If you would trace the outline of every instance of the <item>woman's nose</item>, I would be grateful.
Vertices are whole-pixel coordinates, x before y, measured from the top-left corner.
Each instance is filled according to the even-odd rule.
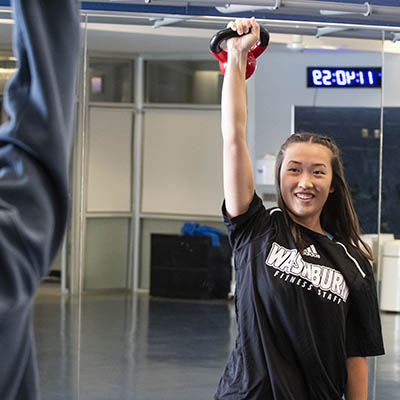
[[[313,187],[312,177],[307,174],[302,174],[300,177],[298,184],[299,187],[303,189],[308,189]]]

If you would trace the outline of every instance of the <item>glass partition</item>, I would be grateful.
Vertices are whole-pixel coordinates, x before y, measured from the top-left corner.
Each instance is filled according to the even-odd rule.
[[[398,391],[400,356],[399,347],[400,317],[400,261],[398,249],[400,245],[400,230],[398,209],[396,205],[399,197],[399,188],[398,167],[396,161],[398,159],[400,138],[400,121],[399,117],[400,107],[398,68],[400,60],[400,45],[395,36],[386,32],[381,32],[384,39],[384,46],[382,56],[382,61],[384,69],[382,99],[381,127],[382,131],[380,189],[380,233],[378,242],[379,250],[378,269],[381,317],[386,349],[386,356],[376,358],[376,398],[391,398]]]
[[[145,101],[148,103],[172,103],[195,104],[220,104],[220,97],[222,85],[222,76],[219,72],[218,64],[213,61],[191,60],[148,60],[145,64]]]
[[[368,40],[368,47],[365,39],[323,38],[322,42],[310,37],[290,37],[288,43],[274,44],[272,34],[272,43],[266,55],[259,60],[257,73],[254,79],[256,91],[255,108],[255,156],[261,168],[270,162],[289,133],[303,131],[323,134],[333,138],[341,150],[346,179],[350,186],[355,208],[359,218],[362,231],[376,239],[378,231],[378,220],[381,101],[381,88],[364,87],[353,87],[349,84],[352,76],[362,79],[359,68],[382,68],[381,60],[382,43],[377,34],[378,40]],[[274,189],[271,185],[272,180],[256,170],[256,175],[261,183],[258,187],[267,202],[272,205]],[[375,364],[373,358],[369,360],[370,367],[369,394],[374,397],[375,379]],[[307,70],[313,68],[317,82],[307,82]],[[294,40],[298,47],[293,47]],[[374,266],[376,272],[378,264]]]
[[[3,105],[3,95],[6,83],[11,76],[12,76],[16,69],[16,61],[12,54],[7,52],[1,53],[0,51],[0,123],[5,122],[8,118]]]
[[[179,205],[186,197],[174,199],[174,212],[164,212],[165,198],[173,189],[163,173],[179,169],[183,184],[192,190],[212,191],[212,197],[219,188],[209,185],[211,175],[219,179],[223,165],[215,164],[215,154],[221,145],[216,114],[220,100],[222,76],[218,71],[218,62],[208,53],[208,43],[212,34],[226,25],[226,19],[196,18],[196,27],[152,28],[149,19],[137,14],[130,25],[111,15],[102,14],[93,19],[89,15],[84,26],[76,144],[72,168],[73,227],[68,242],[68,288],[73,295],[92,290],[150,289],[150,242],[152,233],[178,234],[184,221],[190,219],[224,230],[219,212],[220,204],[211,204],[207,212],[188,211]],[[375,251],[374,269],[381,293],[386,290],[380,278],[385,274],[383,241],[399,237],[396,200],[399,195],[396,168],[399,129],[398,112],[400,85],[397,78],[399,61],[398,44],[391,44],[386,39],[384,54],[381,30],[353,28],[346,34],[315,38],[319,26],[294,22],[259,21],[271,30],[271,43],[266,53],[257,60],[257,72],[247,83],[248,103],[248,144],[253,164],[257,190],[268,207],[277,204],[272,177],[265,174],[264,166],[271,165],[280,145],[288,135],[297,130],[312,131],[332,136],[341,148],[345,171],[366,240]],[[124,309],[116,312],[124,322],[120,329],[130,329],[130,335],[123,339],[134,349],[127,357],[120,351],[132,374],[137,379],[141,361],[147,363],[148,345],[157,346],[153,329],[157,321],[147,300],[139,299],[145,310],[136,311],[137,304],[124,301]],[[397,347],[399,316],[389,310],[381,315],[388,357],[369,360],[369,399],[383,399],[398,381],[399,352]],[[81,322],[81,307],[71,300],[78,355],[74,366],[65,362],[76,388],[75,398],[83,398],[93,384],[85,378],[85,371],[96,367],[90,361],[90,336],[99,333]],[[163,141],[152,141],[152,148],[147,148],[150,116],[165,114],[172,107],[173,113],[182,113],[181,122],[192,116],[198,130],[208,131],[204,138],[208,143],[187,140],[170,143],[167,134],[174,138],[177,131],[171,122],[162,126],[156,134],[163,135]],[[235,338],[234,306],[228,302],[218,308],[218,320],[225,331],[217,343]],[[383,70],[383,88],[346,85],[371,79],[368,74],[360,75],[360,68]],[[198,150],[204,151],[204,163],[213,170],[198,168],[183,180],[185,170],[179,162],[199,160]],[[202,357],[203,367],[209,362],[214,374],[220,373],[231,346],[226,346],[218,351],[218,361]],[[204,388],[202,399],[211,397],[218,380],[203,373],[196,384]],[[153,179],[151,212],[147,212],[142,196],[149,171]],[[158,159],[153,155],[168,151],[168,145],[181,147],[182,160],[176,157]],[[172,400],[184,386],[176,376],[166,384]],[[153,339],[139,350],[140,358],[135,358],[133,339],[139,337]],[[310,66],[321,72],[316,75],[317,86],[307,87],[307,70]],[[343,72],[343,87],[329,87],[338,68]],[[0,90],[3,69],[13,69],[13,61],[0,59]],[[129,379],[109,376],[107,382],[112,385],[127,383]],[[99,114],[103,117],[100,128],[91,122],[91,116]],[[198,122],[208,107],[211,113],[202,120],[213,121],[212,126]],[[171,360],[158,360],[164,369]],[[179,366],[179,354],[172,362]],[[89,206],[101,202],[100,209]],[[101,185],[101,181],[113,183],[109,186]],[[186,121],[188,131],[195,130]],[[185,132],[185,126],[179,126],[179,132]],[[96,190],[88,190],[96,182]],[[114,206],[123,200],[123,206]],[[136,390],[138,398],[144,395]],[[158,142],[161,148],[153,149]],[[327,85],[317,85],[324,80]]]
[[[90,57],[89,62],[89,80],[88,84],[89,90],[89,101],[94,102],[133,103],[133,98],[134,86],[132,81],[134,76],[133,67],[133,62],[130,60],[113,59]]]
[[[173,186],[179,184],[192,192],[197,189],[193,182],[203,191],[219,189],[207,186],[201,175],[192,169],[193,163],[186,170],[191,171],[185,183],[182,163],[199,158],[199,148],[204,152],[204,164],[211,165],[207,157],[218,158],[219,125],[202,128],[201,113],[206,113],[203,106],[210,107],[211,115],[202,119],[212,121],[220,100],[222,76],[218,71],[218,62],[208,53],[208,43],[212,34],[226,25],[226,21],[209,18],[202,24],[201,18],[196,18],[196,28],[182,27],[151,29],[142,20],[138,26],[117,26],[115,33],[111,28],[112,16],[108,15],[102,31],[97,17],[94,25],[88,18],[87,51],[88,65],[87,82],[89,95],[85,104],[88,117],[95,105],[91,103],[104,101],[113,109],[123,107],[134,115],[132,129],[132,211],[119,216],[117,210],[109,210],[108,214],[86,211],[85,235],[89,235],[99,220],[107,233],[107,223],[124,216],[132,225],[125,233],[130,239],[130,250],[125,247],[122,252],[130,257],[117,274],[120,280],[128,267],[126,287],[131,287],[133,277],[135,288],[148,290],[150,283],[150,242],[152,233],[179,234],[181,224],[188,218],[223,229],[218,204],[199,219],[194,210],[187,214],[184,195],[173,199],[174,213],[165,210],[173,190],[172,179],[162,179],[171,171],[178,170]],[[257,60],[257,72],[247,83],[248,103],[248,144],[253,164],[257,190],[268,207],[277,203],[271,177],[265,176],[262,167],[274,159],[281,143],[296,130],[318,132],[332,137],[341,148],[346,177],[350,185],[355,205],[365,237],[374,249],[377,259],[374,264],[376,275],[379,267],[377,237],[379,230],[378,210],[379,206],[380,151],[382,138],[381,119],[382,89],[365,84],[378,76],[367,73],[382,68],[382,31],[354,29],[341,37],[315,37],[319,27],[297,23],[271,22],[271,43],[266,53]],[[380,365],[370,358],[369,399],[380,398],[381,385],[376,384],[375,375],[380,376]],[[204,151],[200,140],[179,140],[178,132],[193,132],[195,128],[216,134],[205,135],[210,151]],[[95,138],[96,133],[86,124],[88,139],[83,142],[83,152],[89,154],[83,164],[90,169],[90,155],[94,148],[87,147]],[[86,289],[96,285],[95,267],[91,265],[89,272],[82,265]],[[307,72],[310,67],[320,71],[321,76],[312,88],[307,82]],[[115,83],[116,97],[101,98],[107,80]],[[205,380],[203,396],[211,397],[217,382]],[[235,323],[230,317],[225,320],[226,333],[234,337]],[[95,229],[92,236],[83,238],[85,243],[95,249],[98,234]],[[132,92],[133,106],[124,105],[120,92],[128,93]],[[103,234],[101,245],[112,256],[112,242]],[[174,381],[166,387],[165,396],[174,398]],[[147,337],[154,337],[153,324],[144,326]],[[84,175],[83,187],[85,194],[90,184],[88,175]],[[158,121],[158,132],[149,133],[153,120]],[[132,62],[134,80],[130,82],[128,64]],[[162,124],[164,113],[170,113],[172,121]],[[145,194],[151,191],[152,207],[148,207]],[[178,126],[174,127],[174,114],[182,115]],[[148,369],[147,361],[141,357],[139,361]],[[153,320],[150,302],[148,320]],[[232,308],[228,305],[225,312],[231,316]],[[228,345],[221,360],[230,353]],[[106,157],[110,148],[97,156]],[[220,165],[214,168],[214,174],[219,174]],[[86,383],[82,381],[80,390],[84,392]],[[147,178],[150,174],[153,178],[150,187]],[[160,141],[149,140],[160,134]],[[186,120],[192,118],[196,123],[192,125]],[[159,359],[163,365],[172,361]],[[172,153],[170,158],[158,155]],[[268,28],[269,21],[260,21]],[[107,71],[112,71],[112,77],[108,78]],[[317,86],[319,80],[327,84]],[[85,196],[85,201],[91,203],[91,199]],[[107,43],[106,49],[101,43]]]

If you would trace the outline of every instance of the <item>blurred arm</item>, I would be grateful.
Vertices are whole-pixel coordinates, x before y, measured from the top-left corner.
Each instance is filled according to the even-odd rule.
[[[5,94],[5,108],[10,117],[10,121],[0,126],[0,324],[7,311],[12,314],[16,307],[30,301],[42,277],[46,275],[63,237],[68,213],[68,168],[73,134],[72,129],[76,75],[79,58],[79,3],[75,0],[15,0],[11,2],[15,24],[13,28],[13,49],[17,59],[17,72],[8,83]]]

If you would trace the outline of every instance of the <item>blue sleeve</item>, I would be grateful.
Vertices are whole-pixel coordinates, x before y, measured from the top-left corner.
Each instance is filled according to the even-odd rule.
[[[15,0],[11,3],[15,22],[13,34],[13,49],[17,60],[17,72],[8,83],[5,95],[5,108],[11,119],[0,128],[0,352],[2,361],[0,365],[0,398],[4,400],[21,398],[36,399],[37,384],[31,322],[31,309],[35,291],[42,277],[46,275],[63,237],[68,213],[68,165],[71,149],[75,86],[79,57],[79,9],[77,0]]]
[[[18,61],[17,72],[9,82],[5,96],[5,108],[11,119],[0,128],[0,227],[2,231],[12,222],[21,239],[21,243],[17,244],[19,250],[23,248],[38,277],[43,275],[62,238],[66,222],[68,206],[68,170],[72,141],[72,126],[76,76],[79,53],[79,9],[77,0],[16,0],[12,2],[15,23],[13,37],[14,52]]]

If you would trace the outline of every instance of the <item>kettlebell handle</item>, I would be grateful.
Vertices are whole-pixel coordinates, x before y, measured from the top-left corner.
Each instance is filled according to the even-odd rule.
[[[233,37],[237,37],[241,36],[235,31],[230,28],[226,28],[219,31],[211,38],[210,43],[210,48],[211,52],[217,54],[223,51],[221,44],[224,41],[229,39]],[[269,33],[264,27],[260,26],[260,40],[253,46],[251,50],[254,56],[257,57],[265,50],[269,43]]]
[[[233,37],[237,37],[241,36],[235,31],[230,28],[226,28],[218,32],[211,38],[210,43],[210,50],[213,55],[219,62],[220,69],[223,75],[225,73],[228,57],[228,52],[220,46],[223,41]],[[246,74],[246,79],[248,79],[253,73],[256,67],[256,58],[264,52],[267,47],[269,43],[269,35],[268,31],[264,28],[260,26],[260,40],[254,44],[248,53],[247,59]]]

